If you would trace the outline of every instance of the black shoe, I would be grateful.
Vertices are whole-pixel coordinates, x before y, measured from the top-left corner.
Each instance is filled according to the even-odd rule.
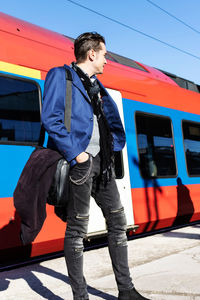
[[[151,300],[149,299],[144,297],[137,292],[135,288],[130,289],[132,290],[119,291],[119,293],[118,300]]]

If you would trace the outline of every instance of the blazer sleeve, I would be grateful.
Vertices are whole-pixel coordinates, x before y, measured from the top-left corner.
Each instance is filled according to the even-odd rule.
[[[50,70],[47,74],[44,87],[44,93],[42,111],[41,117],[42,123],[45,129],[53,140],[57,148],[62,155],[69,161],[75,158],[75,154],[74,154],[71,136],[67,130],[64,124],[65,97],[66,95],[66,84],[65,71],[63,67],[58,67]]]

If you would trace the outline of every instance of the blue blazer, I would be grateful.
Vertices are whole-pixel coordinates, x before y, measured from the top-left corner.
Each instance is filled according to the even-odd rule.
[[[64,67],[57,67],[50,70],[46,77],[44,89],[44,98],[41,117],[42,122],[45,129],[49,133],[48,147],[57,150],[70,162],[79,154],[85,151],[91,139],[93,127],[93,110],[90,103],[90,100],[80,79],[76,72],[70,67],[64,64]],[[114,151],[121,151],[125,144],[125,134],[117,107],[114,101],[100,82],[99,81],[103,103],[103,109],[110,127],[110,129],[114,139]],[[65,97],[66,93],[66,77],[64,68],[68,68],[71,72],[72,76],[72,100],[71,123],[71,131],[68,132],[64,124]]]

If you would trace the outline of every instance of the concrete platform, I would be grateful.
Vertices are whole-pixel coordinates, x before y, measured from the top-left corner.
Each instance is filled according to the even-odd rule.
[[[129,261],[131,273],[136,289],[145,296],[151,299],[168,300],[187,300],[191,299],[200,300],[200,225],[195,225],[156,235],[133,240],[128,242],[129,250]],[[0,300],[22,300],[26,299],[31,300],[43,299],[62,300],[68,300],[72,299],[64,258],[59,258],[32,265],[17,269],[0,273]],[[85,276],[88,282],[90,299],[105,299],[112,300],[117,299],[117,289],[112,271],[107,248],[85,252]]]

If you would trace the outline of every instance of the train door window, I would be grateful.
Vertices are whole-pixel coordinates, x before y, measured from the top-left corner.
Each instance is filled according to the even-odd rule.
[[[39,87],[36,82],[16,77],[10,77],[2,75],[0,77],[0,143],[8,144],[12,143],[17,144],[29,144],[34,145],[38,144],[39,137],[41,124],[40,123],[40,91]]]
[[[190,122],[186,121],[182,121],[182,125],[184,144],[186,162],[188,173],[191,176],[200,176],[200,123]]]
[[[116,179],[122,179],[124,177],[123,158],[122,151],[116,151],[118,152],[114,152],[114,165],[115,175]]]
[[[174,144],[172,132],[171,120],[167,117],[163,117],[155,115],[145,114],[138,111],[135,115],[137,137],[137,141],[139,157],[139,165],[141,173],[144,178],[165,177],[175,177],[177,172],[176,167]]]

